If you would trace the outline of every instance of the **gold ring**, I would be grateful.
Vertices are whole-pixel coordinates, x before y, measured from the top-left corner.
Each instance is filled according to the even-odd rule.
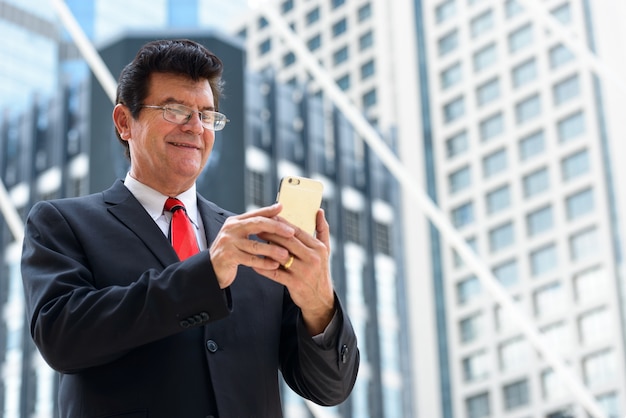
[[[294,255],[291,255],[289,259],[283,266],[285,269],[289,269],[293,263],[295,258]]]

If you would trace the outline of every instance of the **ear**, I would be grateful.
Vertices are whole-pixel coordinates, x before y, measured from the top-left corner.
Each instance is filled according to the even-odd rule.
[[[125,105],[121,104],[117,104],[114,109],[112,115],[113,121],[122,140],[127,141],[132,137],[131,126],[131,122],[132,116],[129,109]]]

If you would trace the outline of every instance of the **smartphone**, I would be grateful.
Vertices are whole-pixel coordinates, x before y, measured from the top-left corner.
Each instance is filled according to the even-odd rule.
[[[279,215],[291,223],[297,226],[312,235],[315,233],[316,221],[316,214],[321,205],[323,188],[323,184],[319,181],[308,178],[295,176],[286,176],[281,179],[277,196],[277,202],[282,203],[283,207]]]

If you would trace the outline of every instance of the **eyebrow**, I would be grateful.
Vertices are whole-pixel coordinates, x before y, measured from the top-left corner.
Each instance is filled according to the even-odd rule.
[[[194,108],[193,107],[172,97],[169,97],[162,101],[162,105],[171,104],[178,104],[192,108]],[[207,107],[199,108],[199,111],[215,111],[215,107],[213,106],[205,106]]]

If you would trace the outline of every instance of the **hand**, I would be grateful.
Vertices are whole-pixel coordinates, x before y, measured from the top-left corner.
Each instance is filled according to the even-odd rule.
[[[280,268],[280,262],[275,260],[287,260],[289,256],[289,251],[281,246],[250,239],[250,236],[267,234],[284,239],[292,239],[296,231],[293,227],[284,222],[279,221],[277,217],[282,208],[279,203],[271,206],[258,209],[241,215],[229,217],[212,243],[209,249],[212,264],[221,288],[229,286],[235,279],[238,267],[242,265],[265,271],[276,270]]]
[[[335,313],[333,286],[329,268],[330,248],[330,237],[329,226],[325,218],[323,210],[317,212],[315,237],[299,228],[293,226],[295,234],[291,236],[280,235],[269,233],[261,233],[259,237],[287,250],[288,254],[281,258],[275,259],[285,266],[293,255],[294,259],[289,268],[277,268],[253,267],[255,271],[287,287],[294,302],[301,309],[304,321],[310,334],[315,335],[323,332]],[[290,225],[287,221],[280,219],[286,225]]]

